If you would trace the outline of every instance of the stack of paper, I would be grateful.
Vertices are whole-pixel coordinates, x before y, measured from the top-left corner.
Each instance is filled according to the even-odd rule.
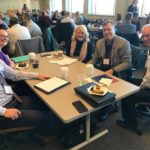
[[[51,63],[55,63],[61,65],[69,65],[77,61],[77,59],[74,59],[72,58],[67,57],[61,60],[55,61],[54,60],[48,61]]]

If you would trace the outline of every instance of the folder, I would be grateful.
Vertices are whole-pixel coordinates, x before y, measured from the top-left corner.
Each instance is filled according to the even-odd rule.
[[[29,59],[29,55],[25,55],[23,56],[22,56],[11,58],[15,63],[23,62],[24,61],[28,61]]]
[[[70,83],[69,81],[56,77],[53,77],[49,79],[41,82],[33,86],[36,88],[37,88],[42,91],[46,93],[47,94],[48,94],[60,88],[61,88],[66,85]]]
[[[112,92],[110,92],[108,91],[106,95],[102,96],[94,95],[89,94],[88,89],[90,87],[96,84],[93,83],[89,83],[81,86],[77,86],[79,87],[74,88],[75,92],[80,96],[92,106],[95,107],[100,106],[104,106],[110,104],[115,101],[115,98],[116,94]]]

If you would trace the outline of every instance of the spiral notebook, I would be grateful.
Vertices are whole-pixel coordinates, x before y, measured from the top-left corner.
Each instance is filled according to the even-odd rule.
[[[58,77],[53,77],[49,79],[41,82],[35,85],[34,86],[40,90],[48,94],[60,88],[61,88],[66,85],[70,83],[69,81],[62,79]]]

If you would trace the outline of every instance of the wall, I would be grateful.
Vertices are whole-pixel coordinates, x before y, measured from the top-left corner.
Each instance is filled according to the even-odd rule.
[[[122,15],[122,17],[124,17],[128,6],[132,1],[133,0],[116,0],[116,9],[115,7],[116,11],[116,15],[117,13],[121,13]],[[85,0],[84,11],[84,16],[88,17],[86,18],[91,18],[95,19],[100,18],[105,18],[103,19],[108,18],[114,18],[114,16],[109,16],[105,17],[107,16],[93,15],[88,15],[88,0]],[[48,6],[49,0],[39,0],[40,2],[40,8],[43,9],[48,8]],[[63,8],[65,11],[65,0],[61,0],[63,1]]]
[[[41,0],[0,0],[0,12],[6,13],[8,9],[17,9],[21,11],[21,10],[23,6],[23,4],[27,4],[28,8],[33,9],[39,9],[39,1]]]

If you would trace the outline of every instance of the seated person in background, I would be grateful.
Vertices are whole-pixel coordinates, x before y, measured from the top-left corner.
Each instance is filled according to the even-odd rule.
[[[8,55],[3,52],[2,47],[3,49],[6,45],[7,46],[9,39],[8,34],[4,29],[0,29],[0,59],[4,61],[8,66],[13,67],[14,67],[14,65],[13,61],[11,61]]]
[[[121,14],[117,14],[116,18],[115,27],[119,26],[118,25],[122,24],[122,19]]]
[[[66,12],[65,16],[66,17],[62,19],[61,22],[62,23],[69,23],[69,22],[73,24],[74,28],[76,25],[74,21],[75,20],[70,17],[72,17],[70,12]]]
[[[115,31],[113,22],[111,20],[107,20],[103,22],[102,26],[103,34],[104,38],[101,39],[97,41],[96,46],[95,53],[93,58],[91,62],[97,67],[102,70],[109,74],[114,75],[115,75],[124,79],[126,75],[125,71],[131,67],[131,52],[130,45],[128,41],[116,35],[115,36]]]
[[[31,39],[31,36],[29,32],[28,28],[20,25],[19,22],[18,18],[15,16],[13,17],[11,17],[10,20],[10,26],[12,27],[7,30],[9,37],[10,44],[11,46],[12,54],[16,53],[15,52],[15,45],[18,39],[19,40]]]
[[[132,24],[131,21],[133,17],[133,14],[130,12],[128,12],[125,17],[125,19],[123,23],[117,26],[116,31],[117,29],[117,33],[126,34],[135,34],[136,32],[136,25]]]
[[[44,32],[47,28],[51,26],[52,22],[52,21],[50,17],[47,13],[46,11],[42,11],[41,17],[40,15],[39,18],[39,22],[38,23],[43,33],[44,33]]]
[[[0,19],[1,19],[8,25],[6,26],[8,29],[9,24],[9,20],[10,20],[8,16],[4,15],[1,11],[0,13]]]
[[[61,14],[60,18],[56,21],[61,22],[61,19],[62,21],[65,17],[66,13],[66,11],[62,10],[60,14]]]
[[[132,24],[136,25],[136,31],[140,32],[141,30],[141,22],[138,17],[138,13],[136,12],[134,12],[133,15],[133,17],[131,21]]]
[[[0,27],[4,27],[2,28],[7,29],[9,28],[5,21],[2,20],[2,17],[0,17]]]
[[[76,11],[74,19],[76,25],[80,25],[83,24],[84,20],[83,16],[78,12],[80,11]]]
[[[26,72],[14,70],[7,65],[1,60],[0,61],[0,109],[0,129],[16,127],[27,126],[43,127],[43,125],[47,124],[51,125],[52,124],[54,120],[52,120],[52,115],[49,110],[37,97],[24,97],[20,98],[11,92],[11,86],[7,85],[5,78],[8,79],[15,81],[23,80],[28,79],[32,79],[34,78],[43,80],[49,78],[48,76],[39,74],[38,73]],[[6,85],[10,87],[10,90],[8,91],[5,90]],[[33,92],[32,95],[33,96]]]
[[[89,34],[87,30],[86,26],[82,25],[78,25],[75,29],[73,34],[71,43],[67,49],[66,54],[71,57],[78,57],[78,60],[85,63],[89,61],[91,59],[93,50],[92,44],[90,43]]]
[[[33,22],[31,18],[32,18],[32,17],[31,13],[26,13],[24,14],[23,15],[23,22],[24,24],[28,29],[30,33],[31,37],[33,37],[42,36],[42,32],[39,26],[34,22]]]
[[[60,18],[58,10],[56,10],[53,15],[52,17],[52,21],[56,21]]]
[[[133,129],[137,129],[137,115],[135,107],[139,102],[143,102],[150,103],[150,68],[150,48],[150,24],[146,24],[142,29],[142,38],[145,45],[146,46],[149,48],[147,56],[147,60],[146,65],[147,70],[145,75],[143,79],[137,79],[133,78],[132,80],[133,84],[140,85],[140,91],[136,93],[121,100],[122,106],[122,120],[117,120],[117,124],[120,126],[125,127],[131,127]]]

